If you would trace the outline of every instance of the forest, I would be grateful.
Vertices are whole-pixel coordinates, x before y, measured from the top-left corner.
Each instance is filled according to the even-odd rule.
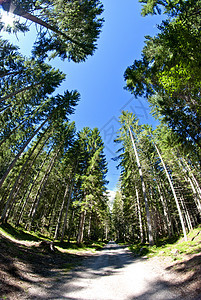
[[[122,242],[154,244],[160,239],[181,235],[186,239],[188,231],[199,226],[201,219],[201,178],[200,174],[201,158],[201,103],[200,98],[201,74],[200,69],[201,65],[201,19],[201,0],[172,0],[168,1],[150,0],[141,0],[143,17],[164,13],[165,18],[158,27],[159,33],[155,36],[146,36],[140,60],[136,60],[125,70],[124,77],[126,90],[136,97],[145,97],[150,104],[153,115],[160,124],[155,128],[147,124],[140,124],[136,114],[124,110],[119,118],[119,128],[114,141],[119,147],[115,160],[121,172],[118,187],[112,208],[109,202],[106,177],[108,168],[100,129],[86,127],[78,131],[75,122],[71,122],[70,118],[79,103],[81,96],[77,90],[67,90],[62,94],[56,92],[67,77],[63,72],[51,66],[51,61],[58,57],[63,61],[86,62],[88,56],[94,55],[97,47],[97,41],[104,27],[102,15],[104,8],[100,0],[43,1],[0,0],[0,4],[4,12],[11,12],[15,17],[10,25],[0,15],[0,29],[13,35],[21,31],[28,36],[31,22],[35,24],[37,28],[34,45],[29,57],[22,54],[19,47],[0,37],[0,170],[0,224],[8,223],[15,227],[31,232],[37,232],[55,241],[75,241],[79,244],[90,240],[94,241],[114,239]]]

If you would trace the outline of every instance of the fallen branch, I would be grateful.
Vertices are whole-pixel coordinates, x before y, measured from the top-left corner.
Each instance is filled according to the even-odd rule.
[[[199,235],[201,231],[200,231],[190,240],[192,241]]]

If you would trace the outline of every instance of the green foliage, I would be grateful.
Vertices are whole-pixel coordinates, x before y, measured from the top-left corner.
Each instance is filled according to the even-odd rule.
[[[128,112],[122,112],[120,119],[121,126],[117,136],[117,141],[122,143],[118,152],[119,167],[121,168],[120,187],[119,193],[121,201],[116,201],[120,198],[115,199],[113,209],[113,225],[117,236],[123,233],[124,237],[124,241],[140,241],[142,245],[147,240],[148,234],[148,220],[151,225],[154,241],[157,246],[157,240],[180,234],[181,226],[184,233],[199,224],[201,213],[200,200],[201,202],[200,185],[200,180],[199,169],[195,170],[199,164],[195,153],[190,153],[186,158],[187,150],[183,151],[183,147],[180,142],[177,135],[165,125],[159,125],[155,130],[150,126],[145,124],[140,125],[135,115]],[[145,188],[142,186],[143,181]],[[182,212],[183,218],[180,212]]]
[[[201,234],[200,236],[201,228],[199,227],[192,230],[190,231],[188,235],[188,241],[186,242],[183,241],[183,238],[177,236],[170,238],[162,239],[157,241],[156,245],[149,247],[148,245],[142,244],[138,244],[130,245],[129,248],[132,252],[133,254],[142,256],[146,255],[147,257],[160,256],[167,256],[172,258],[172,260],[179,260],[185,257],[183,256],[186,255],[190,255],[198,253],[200,253],[201,248],[200,246]]]
[[[35,233],[31,233],[26,231],[22,228],[18,227],[15,227],[10,224],[2,224],[0,227],[0,232],[7,237],[8,237],[15,240],[22,241],[34,241],[39,242],[37,241],[43,240]]]
[[[94,0],[86,1],[88,0],[79,1],[75,0],[71,1],[48,1],[47,3],[43,1],[21,1],[16,0],[12,1],[3,2],[2,6],[4,10],[9,11],[12,3],[12,10],[15,15],[21,16],[39,25],[40,27],[39,33],[36,38],[33,51],[35,58],[36,56],[42,59],[48,57],[48,51],[53,52],[51,56],[53,57],[58,56],[64,60],[65,58],[78,62],[86,60],[87,56],[93,54],[96,48],[96,41],[100,33],[103,21],[103,19],[98,17],[103,11],[103,4],[98,0]],[[15,21],[13,30],[14,34],[18,30],[25,32],[30,28],[24,24]],[[6,31],[13,31],[10,26]],[[0,26],[3,27],[2,21]]]
[[[188,144],[192,151],[196,151],[199,158],[200,156],[200,129],[201,121],[200,88],[201,82],[199,61],[201,61],[200,34],[201,19],[200,16],[200,1],[149,1],[142,1],[144,4],[143,11],[144,16],[149,13],[154,14],[160,11],[160,6],[164,7],[162,12],[170,14],[170,18],[164,21],[158,27],[160,31],[155,37],[146,36],[145,45],[142,51],[142,59],[134,61],[133,65],[127,68],[124,76],[127,83],[126,89],[135,95],[135,97],[142,96],[148,97],[148,99],[151,104],[153,114],[159,119],[170,126],[178,135],[183,145]]]
[[[116,192],[112,209],[112,221],[114,228],[115,235],[114,237],[117,242],[120,242],[125,241],[125,231],[124,216],[123,205],[123,201],[122,196],[120,192]]]
[[[109,212],[106,193],[106,181],[107,165],[103,151],[104,147],[98,129],[85,128],[82,133],[76,134],[75,124],[69,122],[69,115],[73,114],[80,97],[77,91],[66,91],[62,94],[56,94],[56,90],[65,79],[65,75],[44,62],[44,58],[53,58],[57,56],[77,62],[84,61],[88,56],[93,54],[96,48],[96,43],[104,20],[99,17],[103,11],[103,5],[99,0],[81,1],[29,1],[13,0],[1,2],[1,5],[5,11],[9,11],[12,5],[12,12],[21,17],[18,21],[14,20],[14,24],[5,28],[2,17],[0,15],[0,28],[12,33],[19,31],[25,32],[29,30],[29,23],[22,24],[23,18],[38,24],[38,31],[31,58],[27,58],[20,54],[18,48],[7,41],[0,39],[0,123],[1,127],[0,142],[0,206],[1,222],[5,224],[8,222],[16,225],[16,235],[18,226],[37,232],[38,236],[63,239],[68,236],[68,240],[76,238],[81,216],[86,212],[86,222],[83,226],[84,235],[87,240],[93,239],[97,240],[105,238],[105,228],[108,224]]]

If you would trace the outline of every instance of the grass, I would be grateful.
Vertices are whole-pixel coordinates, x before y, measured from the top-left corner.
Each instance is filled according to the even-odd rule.
[[[92,251],[90,252],[94,253],[98,250],[100,250],[104,247],[105,243],[100,241],[94,242],[88,242],[84,244],[78,244],[75,242],[70,242],[70,243],[65,241],[61,242],[60,243],[59,241],[54,243],[57,249],[62,252],[66,252],[68,251],[70,253],[77,253],[78,251],[81,252]]]
[[[51,239],[46,236],[40,234],[35,232],[29,232],[19,227],[15,227],[9,224],[2,224],[0,227],[0,232],[2,235],[15,241],[23,241],[36,242],[47,241],[51,241]],[[73,253],[90,251],[93,253],[103,248],[105,244],[105,242],[98,241],[96,242],[88,242],[84,244],[78,244],[74,241],[70,242],[65,241],[61,242],[59,241],[55,241],[54,244],[57,250],[64,253],[64,252]]]
[[[153,257],[154,256],[168,256],[172,258],[174,260],[178,260],[182,259],[184,255],[189,254],[187,255],[199,253],[201,252],[201,227],[199,227],[189,232],[188,237],[188,241],[185,242],[183,238],[181,237],[176,237],[169,239],[163,239],[158,241],[155,245],[151,247],[150,248],[148,244],[138,244],[130,245],[129,248],[132,252],[134,255],[141,256]]]
[[[6,224],[2,224],[0,227],[0,233],[9,238],[20,241],[31,241],[38,242],[44,240],[49,240],[48,237],[45,237],[38,234],[34,232],[29,232],[27,231],[21,227],[15,227],[7,223]]]

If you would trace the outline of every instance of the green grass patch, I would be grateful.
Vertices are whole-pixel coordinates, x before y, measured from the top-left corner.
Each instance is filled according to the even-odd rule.
[[[3,235],[16,240],[23,241],[31,241],[38,242],[44,240],[49,240],[49,238],[32,231],[33,232],[29,232],[24,229],[21,227],[17,227],[10,225],[12,224],[5,223],[7,224],[2,224],[0,227],[0,233],[4,234]]]
[[[184,255],[189,254],[187,255],[199,253],[201,252],[201,227],[199,227],[189,232],[188,237],[188,241],[184,241],[183,237],[174,237],[170,239],[166,238],[167,239],[162,239],[156,242],[156,245],[155,245],[151,247],[150,248],[148,244],[139,244],[129,245],[129,248],[135,256],[145,256],[149,257],[158,256],[168,256],[172,258],[174,260],[178,260],[182,259]]]
[[[92,251],[90,252],[94,253],[98,250],[100,250],[104,247],[106,243],[104,242],[88,242],[84,244],[85,243],[79,244],[78,244],[74,241],[73,243],[72,241],[70,242],[64,241],[60,242],[58,241],[54,243],[57,249],[61,251],[70,251],[70,253],[83,252],[88,251]]]
[[[8,224],[2,224],[0,227],[0,233],[6,237],[10,238],[17,241],[27,241],[36,242],[47,241],[51,241],[51,239],[39,233],[35,232],[29,232],[25,230],[21,227],[14,227],[13,225],[6,223]],[[92,241],[81,244],[77,244],[76,241],[66,242],[68,241],[55,241],[54,244],[57,250],[63,252],[68,252],[70,251],[72,253],[89,251],[94,252],[103,248],[106,243],[101,241],[93,242]]]

